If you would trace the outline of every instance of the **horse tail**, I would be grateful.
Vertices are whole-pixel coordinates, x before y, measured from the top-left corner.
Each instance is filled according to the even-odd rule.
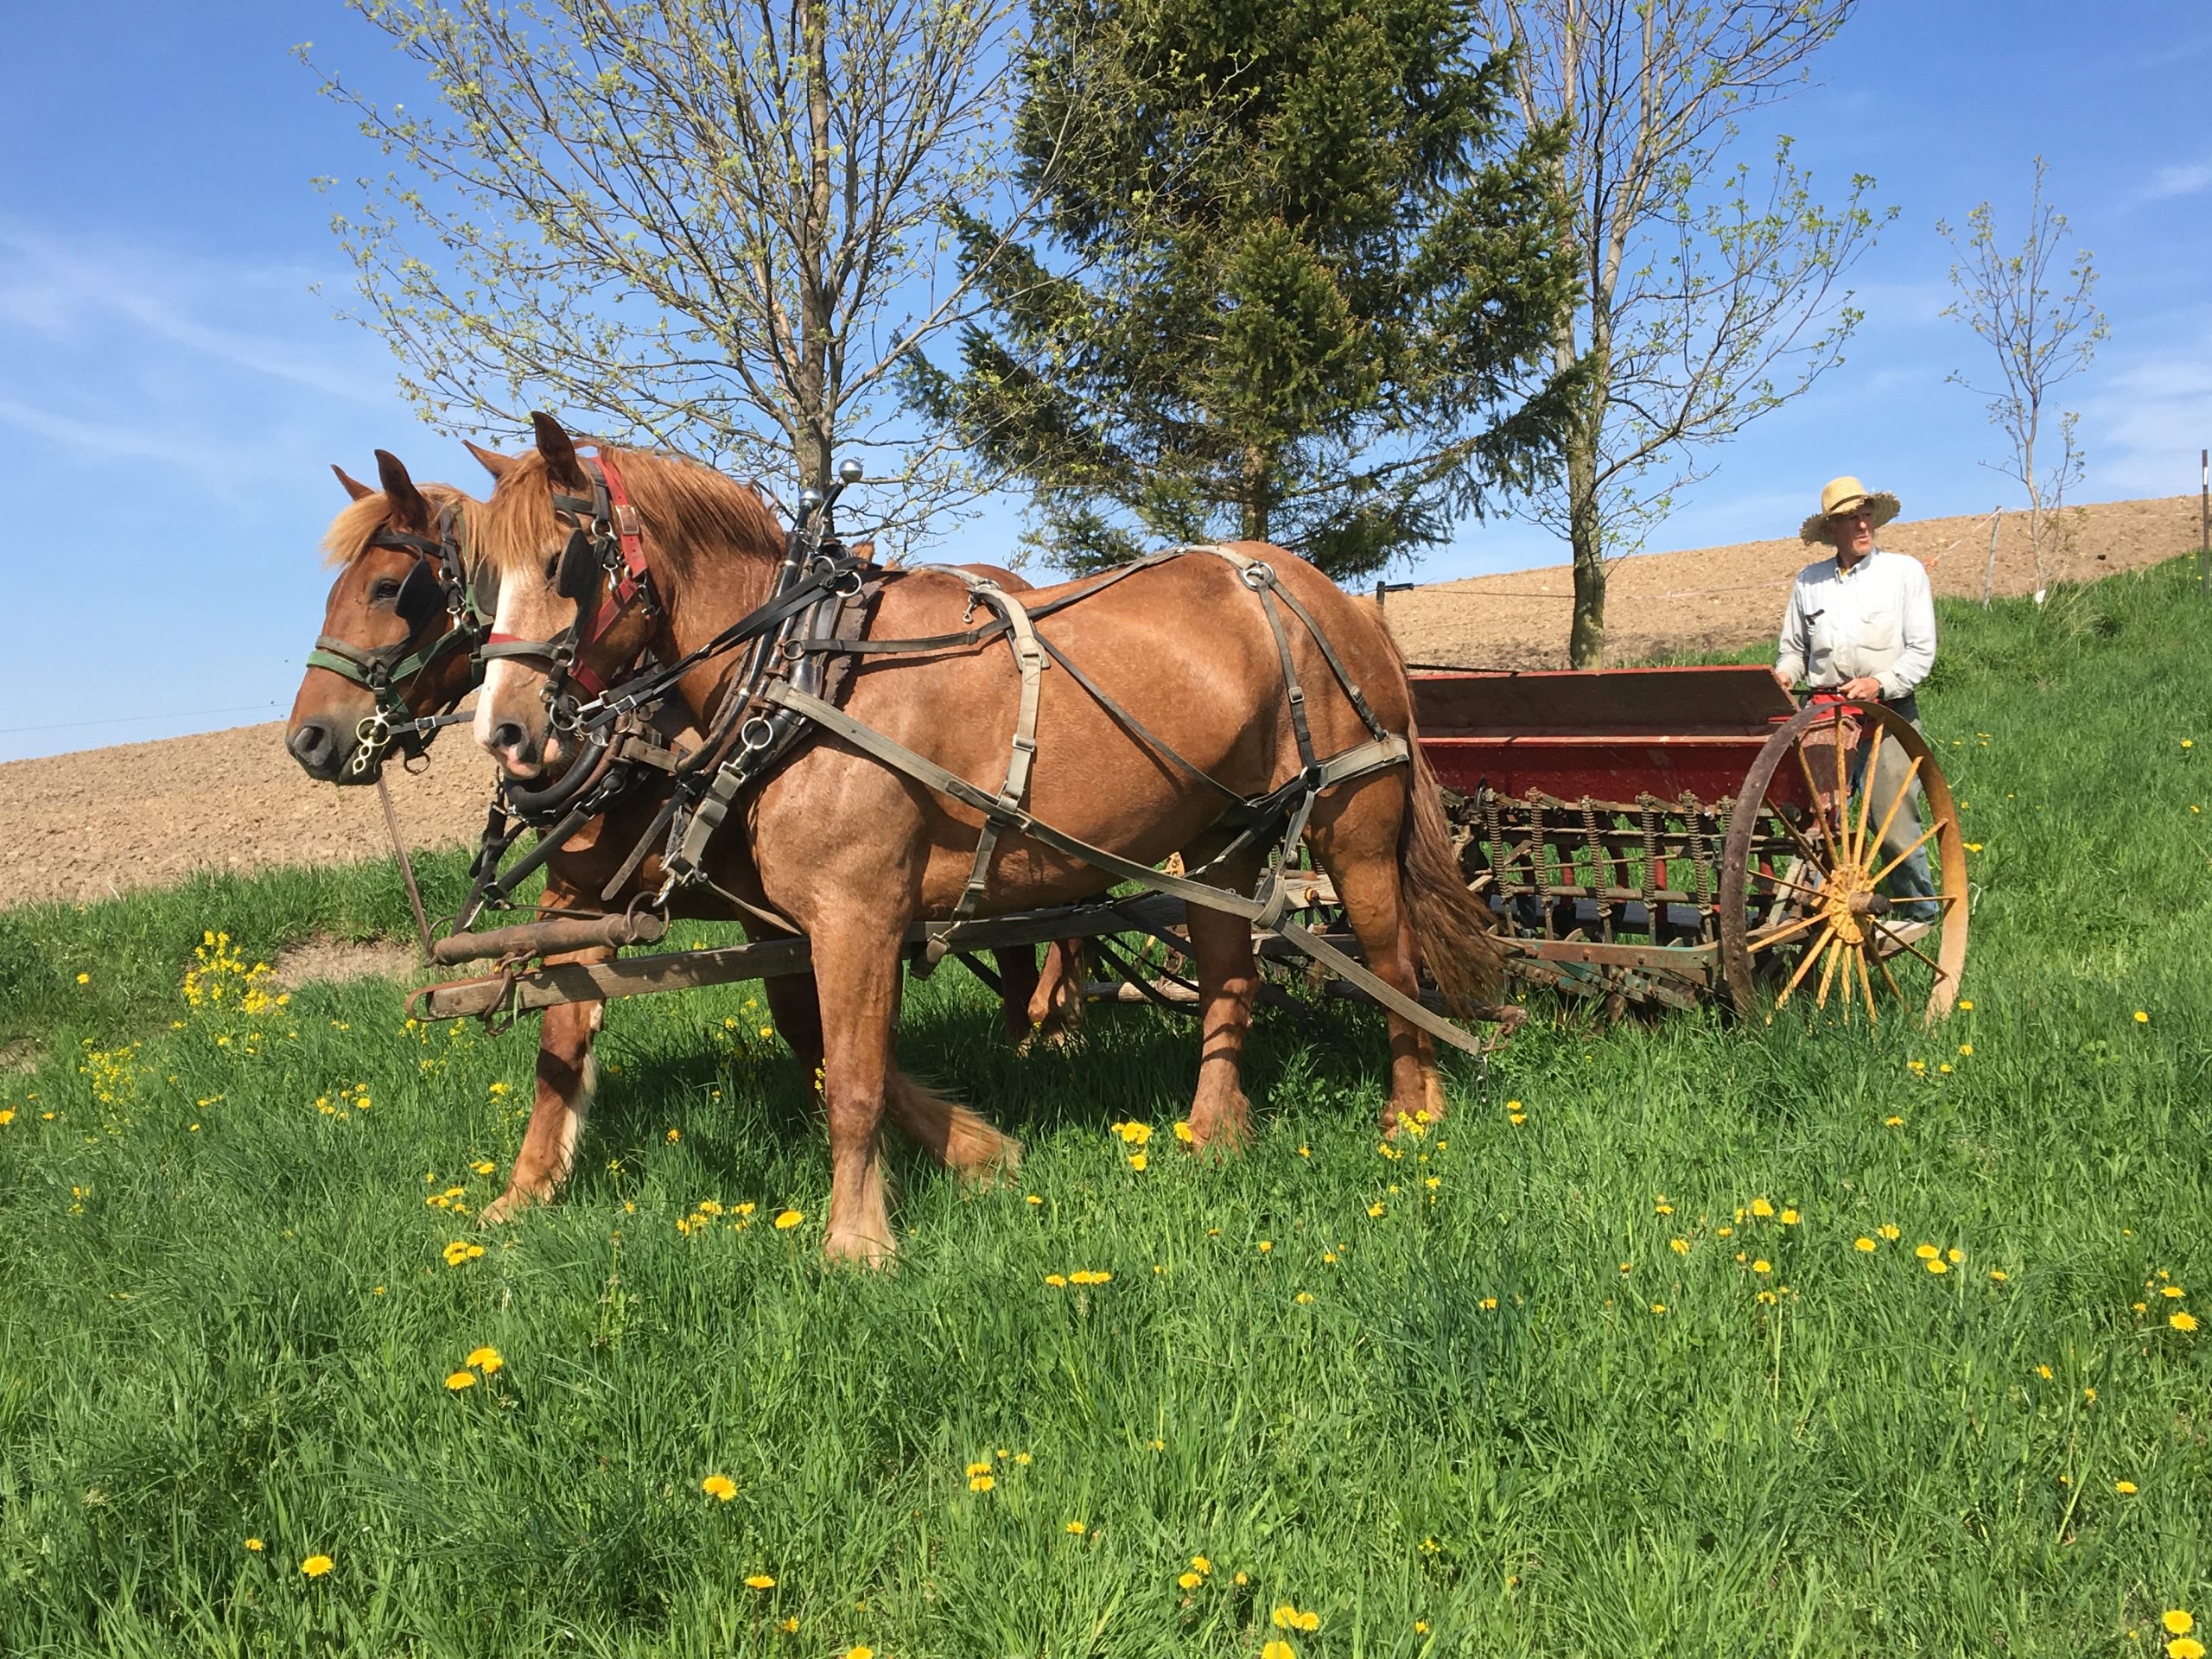
[[[1461,873],[1437,779],[1421,751],[1409,679],[1405,735],[1409,749],[1409,805],[1401,827],[1398,852],[1402,898],[1411,920],[1418,963],[1428,971],[1452,1013],[1471,1017],[1494,1008],[1503,998],[1506,957],[1492,932],[1487,908],[1471,893]],[[1402,676],[1405,673],[1402,653],[1385,623],[1381,629]]]

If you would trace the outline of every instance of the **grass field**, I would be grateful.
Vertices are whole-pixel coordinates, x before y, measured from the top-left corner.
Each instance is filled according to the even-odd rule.
[[[1179,1156],[1172,1134],[1196,1066],[1190,1030],[1146,1009],[1101,1014],[1077,1052],[1015,1060],[981,990],[950,971],[914,989],[902,1053],[1027,1141],[1022,1174],[986,1193],[901,1164],[895,1274],[828,1270],[817,1255],[828,1160],[801,1086],[745,988],[619,1005],[607,1022],[608,1072],[569,1199],[497,1233],[472,1229],[517,1140],[535,1033],[406,1028],[391,985],[313,986],[264,1006],[249,970],[305,935],[404,927],[390,866],[207,882],[94,907],[0,913],[0,1650],[6,1653],[838,1656],[1300,1655],[2182,1655],[2168,1611],[2212,1612],[2212,1328],[2208,1124],[2212,1040],[2212,621],[2178,563],[2031,606],[1946,609],[1944,658],[1923,702],[1978,850],[1967,1007],[1942,1031],[1738,1027],[1709,1013],[1605,1028],[1545,1002],[1484,1079],[1459,1065],[1449,1121],[1382,1156],[1380,1018],[1342,1007],[1262,1014],[1254,1049],[1255,1150],[1219,1168]],[[203,931],[227,931],[233,952],[197,970]]]

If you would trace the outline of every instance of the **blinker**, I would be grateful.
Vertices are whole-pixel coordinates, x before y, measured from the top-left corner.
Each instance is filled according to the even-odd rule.
[[[579,603],[591,596],[598,586],[601,564],[592,537],[582,527],[573,531],[556,567],[555,587],[559,595]]]
[[[409,628],[410,635],[426,626],[442,608],[442,588],[428,559],[417,559],[401,584],[394,601],[396,613]]]

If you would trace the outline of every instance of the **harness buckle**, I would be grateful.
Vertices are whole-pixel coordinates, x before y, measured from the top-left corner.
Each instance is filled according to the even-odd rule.
[[[739,734],[741,744],[747,752],[757,752],[766,749],[773,740],[773,728],[766,719],[756,715],[747,719],[741,728]]]
[[[1247,587],[1255,590],[1274,585],[1276,577],[1272,567],[1264,562],[1255,561],[1240,569],[1240,579]]]

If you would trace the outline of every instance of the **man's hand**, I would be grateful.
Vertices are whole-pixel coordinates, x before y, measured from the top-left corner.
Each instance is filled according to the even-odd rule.
[[[1873,676],[1859,676],[1844,682],[1837,689],[1839,694],[1846,699],[1872,701],[1878,701],[1882,694],[1879,680]]]

